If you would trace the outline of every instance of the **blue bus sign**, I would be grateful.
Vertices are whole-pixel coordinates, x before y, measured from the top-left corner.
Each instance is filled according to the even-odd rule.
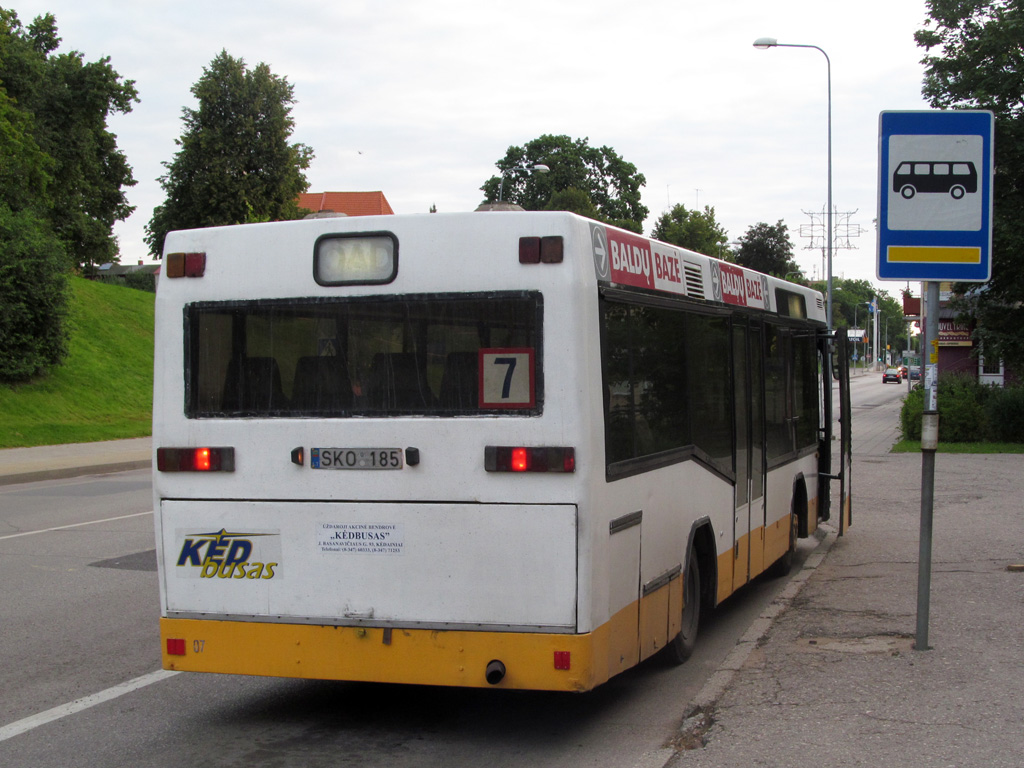
[[[988,111],[932,111],[882,112],[880,116],[878,249],[877,276],[881,280],[985,282],[991,277],[993,114]]]

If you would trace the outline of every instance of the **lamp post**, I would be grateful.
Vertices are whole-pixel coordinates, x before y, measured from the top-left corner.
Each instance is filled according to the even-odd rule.
[[[873,302],[861,302],[861,304],[869,307],[868,326],[868,330],[870,330],[873,317],[873,313],[871,309],[873,306]],[[866,351],[865,358],[867,357],[867,353],[870,349],[870,343],[872,336],[869,332],[868,337],[868,341],[865,347]],[[872,359],[872,368],[875,368],[875,358],[877,355],[878,350],[876,348],[873,353],[875,353]]]
[[[832,140],[831,117],[832,112],[831,99],[831,71],[830,60],[826,52],[821,48],[814,45],[790,44],[779,43],[775,38],[763,37],[757,39],[753,44],[755,48],[763,50],[775,47],[804,48],[811,48],[819,51],[825,56],[827,67],[827,93],[828,97],[827,128],[827,214],[826,233],[827,255],[827,322],[829,331],[833,330],[833,272],[832,267],[833,247],[832,224],[833,207],[832,200]]]
[[[857,315],[859,307],[859,304],[855,304],[854,307],[855,313],[854,317],[855,317],[853,328],[855,331],[858,330],[857,319]],[[855,342],[855,352],[857,348],[856,345],[860,343],[861,336],[859,334]],[[856,361],[854,367],[856,371]]]
[[[887,327],[888,321],[888,316],[886,316],[884,326],[884,355],[885,359],[884,368],[891,364],[891,358],[888,341],[888,331]]]
[[[499,193],[497,202],[503,202],[503,185],[506,174],[517,171],[528,170],[539,173],[547,173],[550,169],[547,165],[538,163],[530,167],[522,166],[501,171],[501,177],[499,185]]]

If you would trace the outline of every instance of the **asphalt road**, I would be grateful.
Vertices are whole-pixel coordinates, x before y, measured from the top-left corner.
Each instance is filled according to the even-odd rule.
[[[686,665],[671,668],[654,659],[586,695],[468,690],[163,673],[159,671],[158,602],[148,471],[0,487],[0,691],[0,765],[10,768],[25,766],[266,766],[525,766],[662,766],[670,754],[665,745],[676,732],[690,702],[754,620],[785,586],[785,580],[759,580],[728,601],[704,628],[696,654]],[[858,412],[903,395],[905,387],[881,384],[879,376],[864,376],[854,382],[855,436]],[[800,542],[801,561],[818,542]]]

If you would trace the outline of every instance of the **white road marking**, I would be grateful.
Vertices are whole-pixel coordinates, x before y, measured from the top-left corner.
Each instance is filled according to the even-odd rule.
[[[136,513],[115,517],[66,525],[19,533],[0,536],[0,541],[9,539],[63,530],[78,527],[115,521],[153,514],[152,510],[146,512]]]
[[[41,726],[114,699],[181,673],[179,671],[159,670],[99,692],[0,727],[0,742],[29,731]]]

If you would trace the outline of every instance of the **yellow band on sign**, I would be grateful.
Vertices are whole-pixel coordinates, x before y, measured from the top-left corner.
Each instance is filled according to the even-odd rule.
[[[888,251],[888,262],[893,263],[934,263],[957,264],[981,264],[981,248],[969,247],[913,246],[889,246]]]

